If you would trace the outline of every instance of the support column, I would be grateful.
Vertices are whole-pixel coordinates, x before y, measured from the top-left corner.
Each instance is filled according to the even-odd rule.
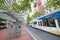
[[[55,22],[57,30],[59,30],[58,20],[56,19],[55,18]]]
[[[37,22],[37,28],[38,26],[38,20]]]

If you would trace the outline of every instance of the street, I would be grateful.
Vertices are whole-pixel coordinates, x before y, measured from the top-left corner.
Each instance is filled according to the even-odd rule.
[[[53,35],[43,31],[37,29],[27,26],[26,27],[26,28],[29,32],[32,36],[33,35],[34,38],[38,40],[60,40],[60,37]]]

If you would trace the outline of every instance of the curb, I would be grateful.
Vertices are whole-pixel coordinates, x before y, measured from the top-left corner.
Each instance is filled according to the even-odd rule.
[[[47,31],[44,31],[44,30],[33,27],[31,28],[37,29],[44,32],[51,34],[55,36],[60,37],[60,35],[58,35],[51,33]]]

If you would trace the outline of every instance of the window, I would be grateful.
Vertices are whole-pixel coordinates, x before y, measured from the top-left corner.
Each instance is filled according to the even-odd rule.
[[[41,26],[42,26],[42,21],[38,21],[38,25]]]
[[[37,22],[34,22],[34,24],[37,24]]]
[[[43,22],[43,26],[47,26],[47,20],[44,20]]]
[[[48,26],[51,27],[56,27],[55,22],[53,18],[46,19],[48,20]]]

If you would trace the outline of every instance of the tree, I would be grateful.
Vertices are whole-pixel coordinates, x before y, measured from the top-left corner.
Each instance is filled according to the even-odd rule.
[[[33,14],[30,18],[28,13],[27,16],[27,21],[26,19],[27,23],[29,22],[34,18],[36,18],[42,15],[42,12],[35,12],[34,15]]]
[[[33,0],[23,0],[23,1],[19,1],[19,4],[16,2],[16,0],[13,0],[13,3],[12,3],[12,9],[14,12],[20,12],[20,11],[23,11],[23,12],[28,10],[31,10],[31,3]],[[18,1],[18,0],[17,1]]]
[[[47,0],[47,2],[45,4],[45,8],[48,10],[52,11],[52,8],[54,10],[60,8],[60,0]]]
[[[34,2],[34,8],[37,7],[37,4],[38,3]]]
[[[7,7],[4,2],[6,1],[4,0],[0,0],[0,9],[3,10],[9,10],[13,12],[18,12],[22,11],[31,10],[31,6],[30,6],[32,1],[34,0],[20,0],[19,3],[21,4],[16,3],[18,2],[15,2],[19,0],[13,0],[12,4],[11,5],[7,5]],[[11,10],[10,8],[11,6]]]
[[[26,20],[28,24],[32,19],[31,17],[28,16],[30,15],[27,15],[27,20]]]
[[[8,10],[9,7],[5,5],[4,0],[0,0],[0,10]]]
[[[34,18],[38,17],[42,15],[42,12],[35,12],[34,15],[31,16]]]

